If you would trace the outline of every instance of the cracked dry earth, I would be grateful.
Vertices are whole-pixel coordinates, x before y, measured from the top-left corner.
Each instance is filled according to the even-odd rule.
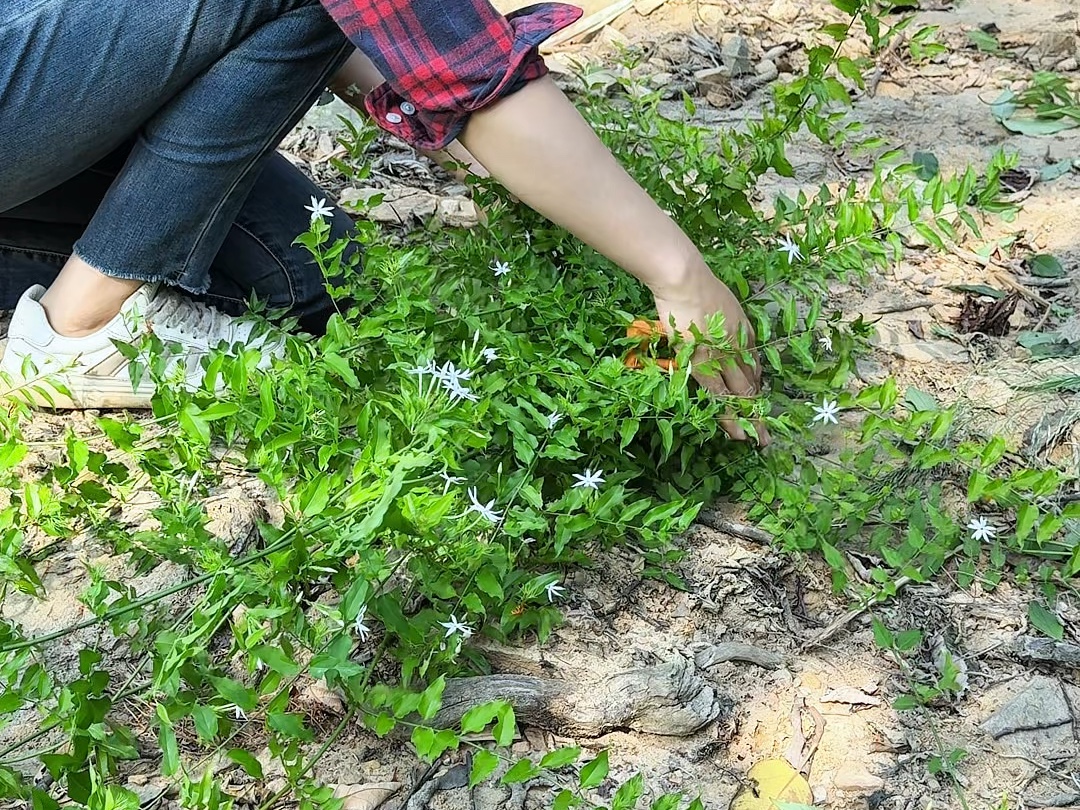
[[[876,614],[893,629],[920,628],[927,640],[912,663],[917,672],[932,672],[934,647],[945,642],[967,667],[969,687],[963,696],[921,713],[895,711],[890,704],[906,687],[895,662],[875,646],[867,615],[842,623],[849,602],[832,592],[828,570],[819,560],[785,557],[721,509],[688,532],[678,572],[689,586],[685,593],[641,577],[641,562],[618,550],[567,580],[566,622],[544,647],[487,648],[497,680],[456,684],[444,712],[487,694],[514,694],[524,721],[518,755],[573,742],[592,752],[611,749],[612,773],[598,797],[637,771],[644,774],[648,798],[670,790],[702,795],[706,808],[727,808],[755,761],[811,755],[806,772],[817,804],[832,808],[1080,807],[1080,607],[1066,594],[1057,606],[1067,634],[1060,644],[1039,637],[1025,617],[1033,592],[1015,585],[960,587],[948,573],[930,585],[910,586]],[[988,262],[973,258],[974,243],[942,255],[912,241],[904,259],[858,287],[837,284],[831,304],[849,317],[878,318],[878,349],[860,367],[866,383],[890,374],[946,403],[959,403],[960,421],[974,432],[999,432],[1033,459],[1075,470],[1080,442],[1078,403],[1064,395],[1021,393],[1019,386],[1080,370],[1073,359],[1034,363],[1016,341],[1018,331],[1080,330],[1064,312],[1075,309],[1080,268],[1080,173],[1064,172],[1023,192],[1023,210],[1015,221],[990,223],[986,238],[1016,237]],[[1008,147],[1033,172],[1080,156],[1080,128],[1046,137],[1013,136],[994,120],[988,105],[1004,88],[1022,88],[1035,69],[1055,69],[1078,80],[1078,11],[1073,0],[990,0],[925,3],[920,22],[938,25],[950,53],[918,67],[899,56],[882,64],[873,95],[858,98],[853,113],[872,132],[909,151],[932,151],[946,170],[984,163],[995,150]],[[810,31],[836,18],[824,1],[670,2],[638,3],[583,44],[566,45],[550,56],[556,66],[572,57],[601,63],[627,42],[647,50],[646,70],[675,97],[685,87],[704,96],[697,118],[708,127],[738,127],[755,114],[763,86],[773,75],[798,72]],[[550,787],[466,789],[467,761],[450,757],[433,770],[418,764],[406,744],[350,728],[321,761],[315,774],[327,783],[389,786],[377,795],[392,810],[548,807]],[[336,108],[316,109],[284,145],[290,156],[343,198],[387,192],[374,217],[394,226],[429,220],[468,225],[475,216],[465,190],[392,139],[384,140],[368,188],[354,189],[332,168]],[[34,636],[87,618],[79,597],[90,563],[122,576],[126,565],[88,538],[78,538],[53,552],[40,567],[49,595],[41,601],[9,596],[2,612]],[[763,206],[777,193],[868,178],[862,158],[802,141],[790,150],[796,179],[769,178],[761,189]],[[243,545],[260,519],[273,520],[278,507],[257,481],[232,474],[208,506],[215,530]],[[956,334],[964,295],[948,289],[959,284],[1003,285],[1010,279],[1026,289],[1003,337]],[[741,37],[755,79],[741,86],[698,86],[695,73],[716,67],[733,36]],[[241,806],[249,808],[284,783],[269,763],[266,782],[255,783],[225,760],[212,763]],[[175,796],[157,774],[158,764],[151,754],[125,775],[146,806],[175,806]],[[1065,286],[1031,287],[1016,259],[1031,253],[1053,253],[1069,272]],[[317,728],[331,729],[342,712],[341,701],[312,683],[295,697]],[[50,667],[71,670],[79,642],[113,645],[118,669],[130,662],[121,646],[98,631],[84,631],[67,646],[49,649]],[[31,440],[55,439],[69,425],[87,429],[86,417],[41,414],[27,429]],[[960,791],[928,770],[933,757],[961,748]],[[985,55],[968,46],[966,31],[993,23],[1006,55]],[[183,569],[164,564],[134,582],[143,593],[185,578]],[[1046,415],[1066,414],[1052,441],[1035,441]],[[0,747],[34,727],[26,717],[0,731]],[[145,513],[124,515],[135,526]],[[1061,308],[1046,316],[1048,300]]]

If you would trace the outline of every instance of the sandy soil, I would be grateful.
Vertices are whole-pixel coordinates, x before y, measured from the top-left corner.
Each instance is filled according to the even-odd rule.
[[[906,687],[899,668],[874,642],[866,614],[838,627],[822,644],[808,644],[849,608],[833,591],[823,563],[783,556],[764,544],[702,525],[689,532],[679,572],[690,588],[684,593],[642,578],[633,557],[617,552],[569,580],[567,620],[545,647],[502,651],[492,658],[507,671],[604,684],[619,672],[698,657],[716,644],[739,641],[776,656],[774,667],[735,661],[691,668],[710,695],[716,719],[691,736],[670,737],[622,728],[599,737],[571,739],[551,730],[529,729],[515,748],[519,754],[573,741],[591,751],[611,748],[613,780],[643,772],[650,797],[672,789],[701,794],[707,808],[726,808],[755,761],[786,755],[793,740],[805,738],[813,754],[806,771],[817,803],[832,808],[959,807],[962,801],[947,779],[928,770],[932,757],[962,748],[962,793],[974,808],[1080,806],[1080,691],[1076,668],[1024,662],[1010,651],[1027,632],[1028,591],[1013,586],[961,588],[947,577],[932,585],[909,588],[876,615],[896,630],[918,626],[928,638],[915,663],[932,672],[934,650],[943,643],[966,663],[970,687],[961,698],[924,712],[896,712],[890,704]],[[1047,317],[1044,304],[1022,300],[1005,338],[958,337],[950,331],[964,296],[946,288],[957,284],[998,283],[1017,254],[1053,252],[1074,280],[1080,275],[1080,171],[1031,187],[1016,221],[989,223],[986,238],[1018,237],[999,257],[1002,266],[982,266],[962,251],[942,255],[913,245],[904,259],[859,288],[837,285],[833,306],[848,316],[879,316],[880,347],[862,368],[868,381],[887,373],[946,402],[960,402],[964,422],[974,431],[1002,433],[1021,446],[1040,417],[1078,405],[1066,396],[1020,394],[1015,386],[1064,373],[1080,373],[1075,360],[1034,364],[1014,340],[1020,329],[1078,329],[1066,311],[1076,308],[1077,287],[1028,290],[1062,308]],[[1000,147],[1017,152],[1022,166],[1037,173],[1054,162],[1080,157],[1080,128],[1049,137],[1013,136],[993,119],[988,105],[1005,87],[1021,88],[1035,69],[1077,69],[1080,18],[1073,0],[991,0],[934,4],[919,19],[939,26],[950,53],[917,67],[900,56],[885,63],[874,94],[858,99],[853,113],[869,130],[910,151],[933,151],[946,171],[983,163]],[[686,47],[688,35],[747,38],[757,63],[773,45],[801,43],[834,12],[823,0],[740,3],[670,1],[647,14],[627,12],[590,43],[561,49],[582,58],[602,60],[625,41],[652,50],[651,69],[684,83],[709,60]],[[460,761],[448,757],[435,772],[418,765],[405,746],[351,729],[319,765],[318,776],[328,782],[355,784],[395,781],[404,785],[385,807],[480,808],[548,807],[548,788],[518,791],[456,787]],[[42,602],[12,595],[2,613],[36,635],[86,618],[77,596],[87,583],[86,562],[124,574],[124,564],[84,537],[52,555],[42,567],[49,596]],[[421,216],[470,216],[465,190],[397,144],[388,141],[371,182],[407,202],[380,212],[387,222],[413,217],[410,200],[422,200]],[[763,203],[776,193],[868,176],[861,159],[805,140],[792,147],[795,180],[772,179],[762,187]],[[317,109],[286,143],[285,149],[336,192],[344,186],[327,162],[335,150],[330,112]],[[213,507],[220,532],[241,538],[274,503],[255,482],[237,479],[222,489]],[[710,127],[740,126],[758,107],[760,95],[736,103],[700,106],[699,119]],[[1009,55],[989,56],[967,46],[966,30],[994,23]],[[1075,425],[1044,459],[1074,469],[1080,453],[1080,434]],[[278,784],[253,785],[235,769],[221,772],[246,807]],[[131,770],[129,785],[156,803],[157,763],[148,760]],[[40,440],[54,438],[83,418],[42,415],[28,430]],[[185,575],[178,567],[163,566],[133,581],[141,591],[159,588]],[[1078,642],[1080,608],[1062,600],[1071,641]],[[50,650],[50,666],[74,667],[73,647]],[[0,747],[31,726],[0,728]],[[789,69],[798,71],[801,53],[793,47]]]

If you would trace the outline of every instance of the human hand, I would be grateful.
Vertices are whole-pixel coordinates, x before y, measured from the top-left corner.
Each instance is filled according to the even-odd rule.
[[[754,331],[740,304],[729,288],[704,267],[702,272],[696,273],[690,281],[671,288],[654,291],[659,319],[669,334],[675,328],[683,338],[692,338],[691,325],[695,326],[700,333],[707,333],[709,319],[717,313],[722,314],[725,334],[733,349],[730,353],[703,345],[698,346],[692,358],[695,379],[710,392],[718,396],[753,397],[761,388],[761,367],[754,345]],[[734,419],[724,418],[721,425],[731,438],[743,442],[750,438]],[[769,445],[770,438],[764,425],[755,424],[759,446]],[[747,364],[742,356],[744,348],[750,351],[754,364]],[[711,367],[709,374],[702,371],[706,364]]]

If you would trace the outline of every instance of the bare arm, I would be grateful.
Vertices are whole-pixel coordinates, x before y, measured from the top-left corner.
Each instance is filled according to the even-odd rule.
[[[522,201],[572,233],[646,284],[655,295],[659,317],[666,326],[673,319],[678,330],[687,335],[692,324],[704,332],[710,315],[723,312],[728,336],[736,343],[741,332],[752,337],[752,329],[736,298],[708,267],[700,253],[676,223],[630,177],[567,98],[548,77],[533,81],[517,92],[473,114],[460,138],[467,164],[480,165]],[[721,374],[694,374],[701,384],[716,394],[752,395],[759,389],[760,366],[750,367],[725,357]],[[733,438],[746,439],[746,433],[732,420],[724,420],[724,428]],[[703,348],[694,359],[698,365],[711,358]],[[767,434],[759,427],[759,441],[767,443]]]

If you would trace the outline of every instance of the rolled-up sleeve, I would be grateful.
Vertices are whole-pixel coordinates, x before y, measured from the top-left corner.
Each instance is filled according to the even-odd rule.
[[[537,47],[551,35],[575,22],[581,15],[581,9],[558,3],[537,4],[503,16],[486,0],[321,0],[324,5],[351,41],[375,63],[387,80],[366,98],[367,110],[382,127],[414,145],[426,149],[439,149],[457,137],[472,113],[512,93],[548,72]]]

